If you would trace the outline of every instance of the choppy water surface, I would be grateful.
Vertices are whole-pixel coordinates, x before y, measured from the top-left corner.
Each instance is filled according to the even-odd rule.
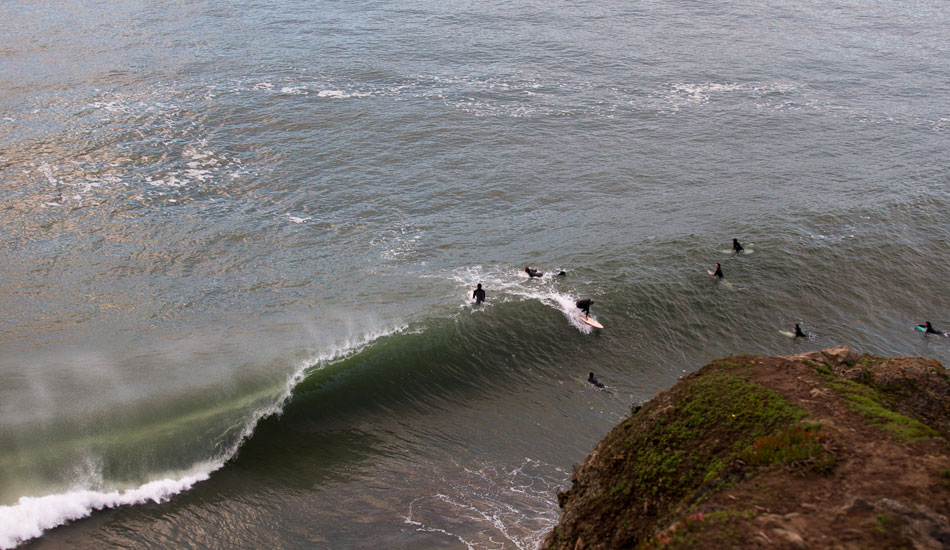
[[[788,354],[845,342],[861,352],[950,359],[950,339],[923,337],[912,326],[925,320],[949,329],[950,182],[946,152],[950,149],[950,12],[939,2],[597,3],[339,2],[215,3],[195,0],[175,3],[6,3],[0,6],[0,521],[0,547],[155,548],[534,548],[557,519],[556,490],[568,484],[571,468],[630,408],[712,358],[735,353]],[[593,314],[608,328],[597,333],[574,318],[573,302],[593,297]],[[813,338],[794,342],[777,332],[799,322]],[[481,282],[490,304],[472,310],[470,292]],[[597,392],[583,381],[591,370],[616,393]],[[737,257],[728,252],[734,236],[752,253]],[[705,273],[721,262],[726,282],[716,283]],[[547,276],[529,281],[525,265],[539,266]]]

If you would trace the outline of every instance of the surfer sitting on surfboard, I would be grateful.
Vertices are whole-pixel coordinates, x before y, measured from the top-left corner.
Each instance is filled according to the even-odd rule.
[[[710,274],[718,278],[719,279],[723,279],[724,277],[721,267],[719,263],[716,263],[716,268],[714,272],[710,272]]]
[[[796,323],[794,326],[794,337],[808,338],[807,337],[807,335],[801,330],[800,325]]]
[[[485,291],[482,287],[481,283],[478,283],[476,288],[473,292],[473,299],[475,300],[475,304],[478,305],[485,301]]]
[[[742,253],[744,249],[743,248],[736,238],[732,238],[732,246],[733,252],[737,254]]]
[[[929,321],[927,321],[921,325],[916,325],[922,329],[925,334],[936,334],[946,336],[946,333],[941,332],[934,329]]]
[[[583,299],[576,302],[576,306],[585,314],[585,316],[589,318],[590,314],[590,306],[595,302],[591,299]]]
[[[543,276],[543,272],[539,271],[537,268],[533,268],[525,266],[525,271],[529,276],[529,278],[540,278]]]

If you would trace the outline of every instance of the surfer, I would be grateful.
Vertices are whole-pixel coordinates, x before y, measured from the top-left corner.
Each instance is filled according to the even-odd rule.
[[[594,373],[590,372],[586,382],[588,382],[600,390],[614,397],[618,397],[617,392],[607,386],[594,377]]]
[[[721,267],[719,263],[716,263],[716,268],[714,272],[711,272],[711,274],[719,279],[723,279],[724,277]]]
[[[732,248],[734,253],[738,254],[743,253],[744,249],[741,244],[740,244],[736,238],[732,238]]]
[[[585,316],[589,318],[590,314],[590,307],[595,302],[591,299],[583,299],[576,302],[576,306],[585,314]]]
[[[482,287],[481,283],[478,283],[476,288],[473,292],[473,298],[475,301],[475,305],[479,305],[485,301],[485,291]]]
[[[567,275],[566,271],[562,270],[558,272],[556,276],[561,277],[566,277]]]
[[[924,334],[931,334],[946,335],[945,333],[938,331],[934,329],[929,321],[927,321],[921,325],[916,325],[924,330]]]
[[[527,267],[526,265],[525,270],[525,271],[529,276],[529,278],[540,278],[543,276],[543,272],[542,272],[535,268]]]
[[[794,337],[807,338],[807,335],[801,330],[800,325],[796,323],[794,326]]]

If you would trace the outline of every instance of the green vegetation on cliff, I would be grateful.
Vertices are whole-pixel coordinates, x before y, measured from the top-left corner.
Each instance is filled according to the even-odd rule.
[[[845,348],[789,358],[739,356],[717,361],[686,377],[633,413],[604,439],[574,473],[572,489],[559,494],[562,518],[545,543],[546,548],[584,549],[672,547],[694,548],[747,547],[806,547],[807,541],[853,543],[860,547],[885,548],[923,541],[950,541],[950,527],[946,519],[950,494],[931,502],[919,495],[936,487],[945,494],[950,464],[943,430],[927,419],[941,416],[950,401],[950,386],[943,366],[922,360],[888,361],[866,356],[860,358]],[[907,534],[913,517],[928,517],[928,535]],[[897,365],[903,374],[893,376]],[[850,522],[851,531],[840,528]]]

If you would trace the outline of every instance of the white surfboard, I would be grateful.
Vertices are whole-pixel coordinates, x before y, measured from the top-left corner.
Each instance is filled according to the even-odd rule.
[[[594,319],[583,315],[579,315],[577,319],[586,324],[595,328],[602,329],[605,327]]]

